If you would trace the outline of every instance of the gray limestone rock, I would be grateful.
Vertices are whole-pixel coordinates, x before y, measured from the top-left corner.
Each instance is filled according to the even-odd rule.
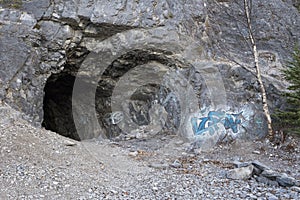
[[[265,118],[261,110],[261,97],[253,68],[251,52],[244,40],[247,36],[247,31],[242,23],[244,19],[237,1],[224,1],[215,6],[214,1],[198,0],[184,1],[180,0],[168,1],[129,0],[109,1],[81,0],[27,0],[17,9],[1,5],[0,10],[0,99],[26,114],[26,119],[38,126],[42,125],[48,129],[78,140],[94,137],[98,137],[100,133],[109,138],[149,125],[150,133],[156,128],[176,132],[204,148],[209,148],[221,140],[226,141],[239,138],[251,139],[266,136]],[[299,13],[291,2],[258,0],[253,3],[253,28],[258,47],[264,82],[267,89],[271,111],[284,105],[284,101],[280,98],[280,91],[285,88],[285,82],[281,81],[280,70],[283,66],[283,61],[290,59],[290,53],[300,37],[299,23],[300,19]],[[214,125],[195,135],[190,118],[198,116],[197,123],[208,116],[208,111],[218,111],[218,119]],[[152,81],[132,93],[128,90],[125,97],[134,96],[115,107],[113,94],[122,100],[115,90],[130,87],[124,81],[126,77],[133,86],[140,86],[143,79]],[[84,86],[91,87],[82,89],[80,98],[76,100],[72,99],[72,91],[76,76],[82,78]],[[105,116],[118,111],[125,113],[124,120],[118,124],[110,124]],[[150,109],[157,103],[162,111]],[[148,77],[141,75],[141,71],[150,72]],[[227,123],[234,118],[230,125],[224,123],[227,116]],[[155,71],[144,70],[147,66]],[[91,95],[95,102],[86,98]],[[243,116],[239,120],[238,112]]]
[[[291,187],[295,185],[296,181],[293,177],[288,176],[288,175],[284,173],[282,174],[278,177],[277,176],[276,180],[280,186],[289,187]]]
[[[164,163],[163,164],[161,163],[151,163],[150,162],[149,167],[157,169],[165,169],[169,168],[169,165]]]
[[[271,168],[266,165],[262,163],[257,160],[253,160],[255,161],[252,161],[252,165],[253,165],[257,168],[261,170],[267,170]]]
[[[271,180],[276,180],[279,176],[280,178],[280,174],[277,172],[273,170],[269,169],[265,170],[260,174],[263,176]]]
[[[236,168],[246,167],[250,165],[252,163],[247,162],[233,161],[233,165],[234,164]]]
[[[253,173],[255,175],[259,176],[262,172],[264,170],[262,170],[258,168],[253,165],[254,166]]]
[[[254,168],[253,165],[250,165],[246,167],[236,168],[228,171],[226,177],[229,179],[235,179],[233,180],[242,179],[248,179],[252,176],[253,168]]]
[[[272,186],[279,186],[278,182],[277,181],[273,181],[263,176],[258,176],[255,178],[258,182],[262,183]]]
[[[178,160],[175,160],[174,162],[170,164],[171,167],[176,168],[181,168],[182,167],[182,163]]]
[[[296,186],[291,187],[291,190],[293,190],[299,193],[300,193],[300,187]]]
[[[270,200],[279,200],[277,199],[279,198],[274,195],[270,193],[267,193],[267,199]]]

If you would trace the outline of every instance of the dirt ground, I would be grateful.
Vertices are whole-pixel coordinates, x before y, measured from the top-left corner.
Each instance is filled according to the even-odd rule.
[[[86,195],[98,191],[107,191],[113,194],[122,193],[127,194],[125,185],[132,186],[138,184],[142,179],[154,174],[160,175],[158,171],[163,170],[176,160],[180,161],[184,166],[175,173],[186,173],[185,168],[190,165],[195,167],[187,173],[193,174],[202,173],[197,167],[200,162],[202,166],[212,167],[216,166],[219,169],[227,169],[232,167],[232,161],[236,160],[243,161],[249,161],[258,160],[277,171],[286,173],[300,180],[300,160],[299,137],[288,137],[284,144],[277,146],[271,145],[267,140],[257,141],[236,141],[230,144],[217,145],[208,152],[187,151],[189,144],[184,142],[181,138],[175,135],[162,135],[146,140],[135,140],[115,142],[106,140],[101,141],[93,140],[80,142],[69,139],[47,130],[33,127],[27,122],[21,119],[21,114],[6,106],[0,106],[0,113],[0,195],[0,199],[71,199],[75,197],[79,199],[86,199]]]

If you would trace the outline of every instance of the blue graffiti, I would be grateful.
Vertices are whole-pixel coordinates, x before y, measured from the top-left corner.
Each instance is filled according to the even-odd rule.
[[[225,119],[224,126],[226,130],[229,129],[230,129],[234,132],[232,133],[237,133],[238,131],[238,125],[241,124],[242,120],[241,119],[242,112],[241,112],[237,114],[226,114]]]
[[[211,135],[215,133],[214,132],[218,130],[218,124],[221,123],[223,124],[226,130],[230,129],[234,132],[232,133],[237,133],[238,131],[238,125],[242,123],[241,122],[242,112],[241,112],[237,114],[229,114],[224,112],[218,111],[210,111],[207,116],[208,117],[197,118],[199,117],[193,117],[191,120],[193,131],[195,135],[200,135],[206,133],[204,132],[209,132]]]

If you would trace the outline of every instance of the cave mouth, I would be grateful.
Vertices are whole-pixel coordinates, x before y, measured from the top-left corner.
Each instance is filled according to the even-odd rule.
[[[43,105],[44,117],[42,125],[45,129],[53,131],[59,134],[79,141],[81,140],[77,133],[73,118],[72,111],[72,96],[73,86],[75,81],[75,77],[67,73],[60,73],[58,74],[52,74],[48,79],[44,88],[44,100]]]
[[[81,62],[77,62],[73,65],[68,64],[62,72],[56,74],[52,74],[48,79],[44,88],[44,98],[43,105],[44,117],[42,125],[45,129],[53,131],[59,134],[79,141],[93,137],[97,137],[101,134],[107,138],[112,139],[122,134],[128,134],[119,124],[109,123],[112,121],[106,118],[113,115],[112,106],[112,97],[115,87],[121,82],[123,77],[131,73],[131,77],[133,81],[127,83],[137,85],[136,89],[128,101],[123,104],[117,112],[128,114],[129,118],[139,127],[148,126],[151,120],[149,113],[153,105],[159,103],[163,108],[166,115],[165,121],[162,127],[162,131],[172,132],[173,133],[177,131],[180,125],[181,117],[181,105],[178,98],[171,90],[171,88],[166,87],[161,84],[150,84],[139,86],[135,83],[143,79],[143,75],[137,76],[136,74],[156,75],[161,73],[168,69],[179,70],[183,76],[188,77],[191,72],[189,67],[182,67],[184,64],[179,61],[169,58],[170,52],[165,52],[149,50],[135,50],[126,53],[112,62],[106,69],[98,83],[95,98],[95,108],[99,125],[103,128],[101,133],[95,133],[95,135],[79,135],[74,122],[72,106],[72,97],[73,89],[76,78],[76,72]],[[125,84],[122,91],[128,92],[127,84]],[[79,127],[83,126],[88,118],[82,120],[83,124],[79,124]],[[136,69],[141,71],[131,71]],[[153,70],[151,67],[157,67]],[[94,127],[86,127],[92,129]],[[87,117],[82,115],[83,118]]]
[[[45,129],[53,131],[63,136],[79,141],[83,139],[77,134],[72,111],[72,95],[74,83],[76,77],[67,73],[62,72],[57,74],[52,74],[48,79],[44,88],[44,100],[43,105],[44,117],[42,125]],[[173,133],[178,129],[180,121],[180,108],[178,100],[170,94],[172,94],[170,90],[160,85],[153,84],[149,84],[136,89],[136,90],[131,97],[128,106],[130,113],[130,117],[138,126],[146,126],[150,124],[149,111],[154,101],[162,105],[163,105],[168,114],[166,122],[164,125],[163,130],[172,130]],[[102,97],[107,98],[99,89],[96,94],[96,108],[98,116],[98,120],[101,126],[104,127],[106,137],[112,139],[124,133],[117,125],[108,124],[104,117],[106,116],[100,117],[102,113],[107,114],[106,110],[110,109],[110,96],[109,98],[109,102],[103,101]],[[111,91],[114,87],[109,86]],[[99,109],[99,104],[102,105]]]

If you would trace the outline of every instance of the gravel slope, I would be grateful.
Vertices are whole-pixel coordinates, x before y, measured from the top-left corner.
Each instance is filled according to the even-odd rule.
[[[0,199],[300,199],[300,187],[287,188],[276,186],[269,186],[258,182],[252,178],[248,180],[230,180],[225,177],[226,172],[233,167],[232,161],[237,160],[245,161],[258,160],[266,164],[278,172],[284,172],[300,180],[299,139],[289,138],[287,144],[281,147],[274,147],[264,141],[258,142],[237,142],[233,144],[216,146],[211,152],[197,152],[190,153],[186,151],[188,145],[175,135],[163,135],[148,140],[138,141],[134,140],[117,142],[105,141],[92,141],[78,142],[68,139],[46,130],[35,128],[20,118],[21,114],[7,106],[1,105],[0,110]]]

